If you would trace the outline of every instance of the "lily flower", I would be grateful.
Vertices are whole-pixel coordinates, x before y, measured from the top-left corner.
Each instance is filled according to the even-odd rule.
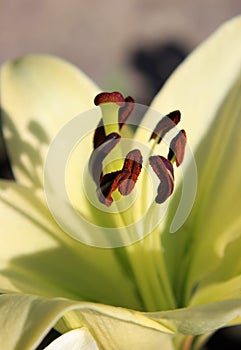
[[[16,181],[0,180],[1,243],[0,248],[0,343],[4,350],[35,350],[52,327],[64,334],[51,344],[46,349],[153,349],[178,350],[199,349],[211,333],[223,326],[241,324],[241,188],[239,161],[241,154],[240,122],[241,100],[241,48],[240,43],[241,17],[237,17],[225,24],[191,54],[173,74],[155,98],[149,109],[141,107],[141,112],[146,112],[141,123],[131,119],[139,107],[130,96],[126,98],[119,93],[103,93],[92,81],[76,68],[60,59],[45,55],[30,55],[4,64],[1,71],[1,107],[5,139]]]

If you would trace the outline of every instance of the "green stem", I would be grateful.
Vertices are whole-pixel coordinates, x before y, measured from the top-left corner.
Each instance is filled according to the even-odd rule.
[[[175,308],[176,305],[174,296],[163,257],[159,230],[157,229],[151,233],[143,240],[133,245],[126,248],[126,250],[130,266],[142,298],[146,311],[154,311]],[[142,200],[140,204],[141,215],[145,215],[145,225],[144,230],[149,233],[150,223],[154,218],[155,214],[155,203],[153,203],[147,211],[146,207],[147,191],[147,171],[143,175],[141,187],[141,194]],[[148,162],[150,157],[153,153],[158,142],[154,142],[150,150],[145,164],[146,168],[149,166]]]
[[[150,235],[140,242],[126,248],[129,260],[134,276],[139,288],[145,307],[147,311],[154,311],[175,308],[175,300],[171,288],[170,283],[165,266],[159,240],[159,234],[153,231]]]

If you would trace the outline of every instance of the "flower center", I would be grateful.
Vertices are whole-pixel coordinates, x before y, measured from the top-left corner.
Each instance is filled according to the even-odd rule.
[[[135,108],[135,102],[131,96],[124,98],[122,94],[118,92],[102,92],[96,96],[94,103],[101,108],[102,117],[95,131],[93,141],[93,151],[90,157],[89,164],[89,170],[97,188],[96,189],[97,196],[100,202],[109,207],[117,197],[116,192],[122,196],[126,196],[130,194],[134,188],[142,169],[143,157],[141,150],[136,148],[130,149],[127,154],[123,154],[118,147],[121,140],[125,127]],[[157,195],[155,199],[156,203],[162,203],[166,201],[173,192],[174,186],[174,172],[173,165],[175,162],[177,167],[181,164],[184,156],[186,141],[186,134],[183,129],[171,140],[167,157],[160,155],[153,155],[154,148],[159,144],[168,132],[172,129],[180,122],[181,116],[180,111],[173,111],[164,117],[158,122],[149,139],[153,144],[148,157],[148,163],[160,181],[157,191]],[[104,166],[105,159],[112,153],[114,160]]]

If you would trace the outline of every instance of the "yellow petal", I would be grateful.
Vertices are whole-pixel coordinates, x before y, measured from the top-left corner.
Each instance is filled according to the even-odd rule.
[[[241,15],[228,22],[222,26],[209,38],[196,49],[189,56],[172,75],[151,104],[151,108],[165,114],[173,110],[178,109],[181,111],[182,119],[180,126],[186,129],[188,140],[192,150],[194,151],[208,131],[213,122],[218,116],[219,110],[224,100],[240,77],[241,55],[240,37],[241,25]]]
[[[72,239],[60,229],[52,218],[45,204],[29,189],[9,181],[0,181],[0,216],[1,220],[0,241],[0,288],[2,292],[9,290],[42,295],[50,297],[59,296],[108,303],[141,309],[142,305],[131,277],[121,265],[120,257],[115,250],[107,249],[99,249],[84,245]]]
[[[175,310],[153,313],[147,314],[155,320],[159,320],[160,322],[164,322],[164,320],[168,320],[175,324],[177,328],[178,332],[185,334],[194,335],[206,334],[211,332],[226,325],[235,324],[241,324],[241,299],[226,300],[197,306],[195,306]]]
[[[157,349],[160,344],[167,350],[173,350],[171,339],[172,331],[168,328],[148,318],[137,312],[124,309],[89,303],[83,303],[60,298],[50,299],[46,299],[34,296],[17,294],[0,295],[0,315],[1,345],[4,350],[32,350],[37,347],[43,338],[51,328],[62,322],[61,317],[65,318],[65,331],[82,327],[86,327],[94,337],[100,349],[106,349],[113,350],[117,349],[124,350],[137,348],[141,350],[153,349]],[[68,326],[66,322],[67,318],[69,321]]]
[[[152,107],[165,113],[179,108],[182,113],[182,123],[181,128],[185,128],[189,145],[194,152],[198,171],[198,190],[194,205],[188,219],[178,232],[172,235],[168,231],[178,226],[179,215],[174,218],[180,199],[179,195],[172,198],[172,205],[163,238],[164,252],[168,271],[179,305],[187,305],[189,298],[198,285],[211,274],[215,276],[215,271],[221,263],[228,245],[238,243],[233,247],[233,251],[240,251],[240,218],[241,196],[240,167],[238,160],[241,156],[240,121],[241,101],[240,97],[241,89],[241,48],[240,43],[241,17],[237,17],[224,25],[190,55],[184,63],[177,69],[153,102]],[[231,278],[240,273],[234,265],[230,263],[227,267],[226,278]],[[184,171],[184,177],[191,183],[193,179],[188,163]],[[180,214],[189,203],[180,202]],[[176,176],[176,186],[180,179]],[[240,268],[240,256],[237,263]],[[180,262],[177,269],[176,261]]]
[[[93,100],[99,89],[93,82],[75,67],[58,58],[46,55],[29,55],[4,64],[1,71],[1,104],[3,111],[3,118],[5,134],[7,139],[7,144],[14,170],[15,175],[22,184],[28,185],[40,186],[42,182],[42,168],[46,153],[47,147],[60,128],[71,119],[82,112],[94,107]]]
[[[221,300],[236,299],[241,297],[241,275],[238,276],[225,281],[213,283],[210,281],[207,285],[203,287],[199,287],[193,296],[190,302],[190,306],[208,303],[219,301]]]

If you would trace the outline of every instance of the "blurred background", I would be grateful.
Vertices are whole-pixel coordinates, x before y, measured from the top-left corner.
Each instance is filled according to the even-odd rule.
[[[124,0],[120,1],[114,0],[70,0],[66,1],[62,0],[0,0],[0,64],[7,60],[29,53],[47,53],[59,56],[70,61],[78,66],[105,90],[119,90],[126,94],[132,95],[138,103],[148,104],[177,65],[185,58],[188,53],[207,37],[223,22],[241,13],[241,0]],[[241,349],[240,327],[217,332],[207,345],[207,349],[232,350]],[[9,166],[0,141],[0,177],[11,177]]]
[[[137,101],[143,103],[148,103],[156,89],[158,89],[176,64],[191,50],[214,31],[221,23],[241,12],[241,0],[235,0],[104,0],[100,1],[96,0],[42,0],[38,1],[28,0],[0,0],[0,63],[27,53],[38,52],[51,53],[66,59],[77,65],[103,88],[120,88],[124,93],[129,91]]]

